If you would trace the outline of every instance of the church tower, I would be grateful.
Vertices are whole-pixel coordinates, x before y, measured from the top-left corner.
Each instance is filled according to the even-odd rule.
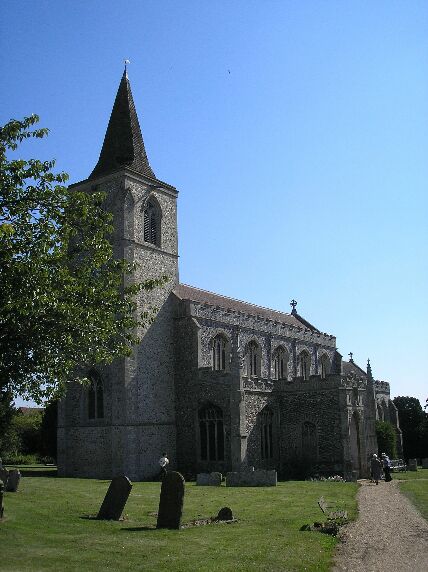
[[[125,68],[114,103],[99,159],[88,179],[73,185],[77,190],[88,192],[100,191],[106,193],[106,208],[113,213],[114,233],[113,241],[114,255],[136,264],[136,271],[130,279],[136,282],[166,277],[164,285],[138,295],[138,312],[148,312],[152,318],[139,333],[142,343],[135,348],[131,357],[117,361],[112,365],[87,372],[92,384],[89,389],[76,385],[70,388],[60,407],[58,434],[58,466],[60,475],[110,478],[116,474],[124,474],[136,480],[153,478],[158,470],[157,460],[165,450],[175,460],[176,437],[174,397],[173,304],[171,293],[178,281],[177,206],[177,189],[156,177],[149,163],[131,91],[130,83]]]

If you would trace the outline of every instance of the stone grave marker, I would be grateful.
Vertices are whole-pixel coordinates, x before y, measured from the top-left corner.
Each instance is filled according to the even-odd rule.
[[[183,477],[180,473],[173,471],[169,471],[163,479],[161,487],[157,524],[157,528],[180,529],[183,508],[184,494],[185,489],[184,488],[185,482]]]
[[[422,468],[427,469],[428,469],[428,458],[423,458],[422,461]]]
[[[4,468],[0,468],[0,479],[3,483],[5,488],[7,487],[7,483],[9,475],[9,471],[3,467]]]
[[[17,492],[18,490],[19,485],[21,477],[21,472],[17,469],[11,469],[9,472],[8,479],[6,487],[6,491],[11,492]]]
[[[408,464],[408,470],[411,471],[417,471],[417,459],[409,459]]]
[[[224,507],[222,508],[221,508],[216,518],[219,521],[229,521],[233,520],[233,515],[232,510],[228,507]]]
[[[4,488],[5,488],[2,480],[0,478],[0,519],[4,518],[3,517],[4,511],[3,500],[4,492]]]
[[[132,484],[126,476],[118,476],[113,478],[104,499],[96,519],[105,520],[120,520],[123,511],[131,490],[132,488]]]
[[[197,486],[221,486],[222,478],[222,474],[218,472],[213,472],[211,473],[199,473],[197,476]]]

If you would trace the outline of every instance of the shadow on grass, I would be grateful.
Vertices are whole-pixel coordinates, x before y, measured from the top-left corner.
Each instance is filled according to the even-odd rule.
[[[47,477],[51,478],[53,477],[57,477],[57,471],[56,469],[46,470],[28,470],[21,468],[20,469],[21,475],[24,477]]]

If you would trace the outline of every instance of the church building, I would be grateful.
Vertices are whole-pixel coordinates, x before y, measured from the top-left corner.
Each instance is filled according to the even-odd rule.
[[[311,474],[367,476],[369,455],[377,451],[375,419],[388,420],[396,427],[400,451],[401,439],[396,408],[390,399],[389,383],[374,380],[369,363],[364,371],[351,359],[345,362],[337,350],[335,337],[322,331],[301,316],[293,299],[290,313],[283,313],[179,283],[177,225],[177,189],[157,178],[149,164],[126,70],[120,83],[97,165],[87,179],[74,185],[77,190],[88,192],[101,191],[106,194],[106,207],[113,213],[114,227],[113,247],[115,256],[136,263],[135,282],[167,276],[168,282],[139,296],[138,309],[155,315],[140,333],[141,341],[130,357],[117,360],[110,366],[92,368],[87,371],[90,387],[71,384],[59,408],[58,437],[58,473],[63,476],[109,478],[122,473],[132,480],[152,480],[159,472],[158,458],[166,451],[172,467],[187,476],[202,472],[239,470],[248,467],[276,469],[280,478],[304,477]]]

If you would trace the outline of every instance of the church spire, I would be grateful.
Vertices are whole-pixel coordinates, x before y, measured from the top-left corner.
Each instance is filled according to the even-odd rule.
[[[117,93],[108,125],[99,159],[89,178],[101,176],[120,168],[127,167],[143,175],[156,178],[148,161],[130,86],[125,64],[125,69]]]

